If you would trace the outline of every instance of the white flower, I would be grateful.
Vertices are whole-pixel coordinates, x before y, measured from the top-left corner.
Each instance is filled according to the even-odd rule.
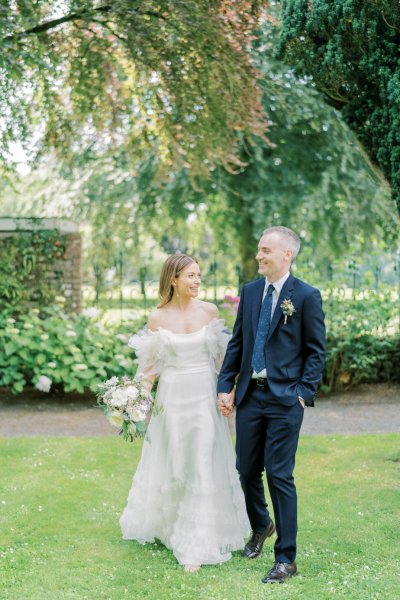
[[[127,412],[132,421],[136,422],[140,421],[144,421],[146,414],[143,410],[141,410],[140,406],[136,405],[134,406],[129,406],[126,408],[126,412]]]
[[[105,386],[110,387],[114,386],[118,384],[118,377],[116,376],[114,376],[112,377],[106,381],[104,383]]]
[[[13,318],[9,317],[10,318],[7,318],[6,322],[10,324],[12,324],[16,322],[17,321]]]
[[[46,376],[40,376],[35,386],[37,390],[45,392],[49,392],[50,389],[52,384],[52,380]]]
[[[56,296],[55,299],[55,301],[62,304],[66,302],[66,299],[62,296]]]
[[[119,365],[123,368],[125,368],[129,367],[130,363],[129,360],[125,359],[122,359],[119,361]]]
[[[52,368],[56,368],[57,364],[54,362],[49,362],[48,365],[48,367]]]
[[[99,310],[95,307],[92,306],[82,310],[82,315],[86,316],[86,317],[95,319],[96,318],[99,316]]]
[[[108,415],[109,422],[114,426],[120,428],[121,428],[124,420],[120,413],[118,411],[114,411]]]
[[[135,386],[131,385],[125,389],[129,401],[135,401],[139,393],[138,390]]]
[[[107,392],[104,394],[103,398],[103,402],[106,404],[110,404],[110,401],[114,392],[114,390],[113,388],[109,388]]]
[[[128,398],[124,389],[116,389],[108,402],[110,406],[112,406],[116,408],[121,408],[125,407],[128,401]]]
[[[24,324],[24,328],[27,329],[33,329],[33,325],[31,323],[27,322],[25,323]]]
[[[35,314],[39,314],[40,313],[39,309],[35,308],[32,308],[31,311],[31,313]]]
[[[88,369],[88,366],[86,364],[78,363],[72,366],[73,369],[82,371]]]
[[[12,328],[8,331],[11,333],[15,334],[19,334],[19,329],[17,328]]]
[[[49,335],[47,334],[43,334],[40,336],[41,340],[45,341],[49,339]]]
[[[77,335],[75,331],[71,330],[67,330],[65,335],[69,337],[76,337]]]

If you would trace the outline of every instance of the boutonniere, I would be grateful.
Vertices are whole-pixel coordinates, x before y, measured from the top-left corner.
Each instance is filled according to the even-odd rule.
[[[280,306],[285,318],[284,321],[285,326],[287,323],[287,318],[293,315],[293,313],[297,311],[296,310],[293,303],[292,303],[291,299],[287,299],[283,300]]]

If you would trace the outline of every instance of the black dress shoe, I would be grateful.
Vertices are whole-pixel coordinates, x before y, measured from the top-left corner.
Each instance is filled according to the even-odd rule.
[[[272,568],[269,572],[262,580],[263,583],[281,583],[297,573],[297,566],[295,562],[291,563],[285,563],[276,561]]]
[[[246,544],[244,549],[243,554],[246,558],[255,558],[259,556],[262,550],[264,542],[267,538],[272,536],[275,531],[275,526],[272,519],[263,533],[253,533],[250,539]]]

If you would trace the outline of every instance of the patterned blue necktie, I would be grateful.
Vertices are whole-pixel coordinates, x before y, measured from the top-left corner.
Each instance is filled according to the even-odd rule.
[[[256,373],[259,373],[266,368],[264,348],[270,326],[272,307],[272,294],[275,288],[271,283],[268,287],[267,293],[263,301],[260,312],[256,336],[253,353],[252,363],[252,367]]]

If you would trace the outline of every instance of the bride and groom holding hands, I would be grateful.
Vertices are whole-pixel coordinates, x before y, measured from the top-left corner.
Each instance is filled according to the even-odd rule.
[[[245,559],[253,559],[261,554],[265,540],[276,534],[274,546],[275,561],[263,579],[264,583],[282,582],[296,573],[297,499],[293,476],[296,452],[305,406],[312,406],[323,369],[325,353],[325,330],[320,291],[290,275],[290,266],[300,250],[300,240],[293,231],[285,227],[271,227],[263,232],[256,256],[260,279],[244,285],[232,336],[228,335],[214,305],[197,299],[202,278],[196,260],[183,254],[170,256],[164,264],[160,278],[160,305],[149,317],[148,328],[131,337],[130,343],[138,357],[138,372],[142,373],[150,388],[158,376],[157,402],[163,409],[152,415],[126,507],[120,520],[123,537],[145,543],[158,539],[173,552],[179,563],[189,572],[197,571],[201,565],[222,563],[230,559],[232,551],[242,550]],[[236,408],[236,465],[227,418]],[[272,517],[267,505],[262,478],[265,469],[273,511]]]

